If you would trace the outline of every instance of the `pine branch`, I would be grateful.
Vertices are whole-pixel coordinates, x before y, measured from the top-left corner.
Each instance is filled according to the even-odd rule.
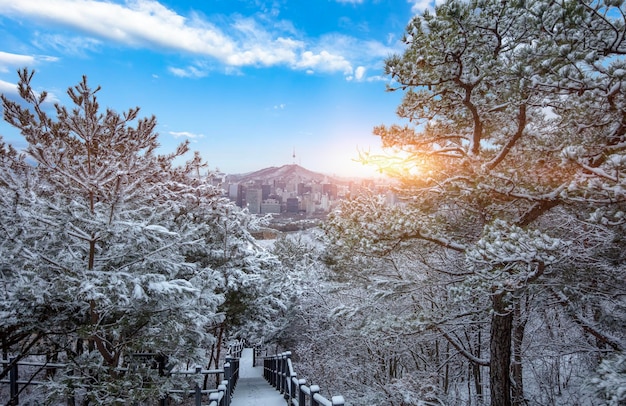
[[[557,302],[567,310],[567,314],[572,318],[574,322],[582,328],[586,332],[590,334],[600,341],[608,345],[616,351],[623,352],[625,349],[624,344],[617,338],[605,332],[600,331],[592,322],[588,320],[581,314],[575,310],[573,305],[569,298],[563,293],[558,291],[553,287],[549,287],[550,292]]]

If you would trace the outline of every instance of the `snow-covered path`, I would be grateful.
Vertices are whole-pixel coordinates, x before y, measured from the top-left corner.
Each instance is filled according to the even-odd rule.
[[[286,402],[282,395],[266,382],[262,375],[263,367],[253,367],[253,349],[247,348],[243,350],[240,364],[239,379],[232,399],[231,406],[285,406]]]

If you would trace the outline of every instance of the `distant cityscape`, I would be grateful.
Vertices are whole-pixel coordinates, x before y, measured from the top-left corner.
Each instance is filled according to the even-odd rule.
[[[368,191],[374,190],[378,193],[386,193],[391,202],[396,199],[391,192],[389,183],[378,180],[352,178],[348,179],[333,177],[310,171],[296,164],[292,164],[279,167],[271,167],[248,174],[238,175],[213,174],[213,183],[223,189],[226,196],[240,207],[245,208],[252,214],[301,214],[310,215],[329,213],[340,200]]]

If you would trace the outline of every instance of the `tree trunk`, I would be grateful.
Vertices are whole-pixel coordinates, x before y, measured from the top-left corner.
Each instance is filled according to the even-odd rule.
[[[219,368],[219,364],[221,355],[221,350],[223,343],[223,336],[225,328],[224,324],[223,323],[219,325],[218,329],[218,337],[216,345],[215,367],[217,369]],[[219,374],[215,374],[216,380],[216,385],[219,385],[220,381],[219,378]]]
[[[506,309],[506,305],[503,299],[503,294],[495,294],[492,296],[493,312],[491,323],[490,358],[490,382],[491,406],[512,406],[511,391],[511,386],[509,374],[511,363],[511,346],[513,313]]]
[[[513,359],[511,367],[512,387],[512,393],[513,405],[518,406],[526,404],[524,397],[523,379],[522,356],[522,346],[525,330],[526,321],[521,312],[521,304],[516,302],[514,309],[514,319],[512,343],[512,349]]]
[[[477,404],[482,404],[483,396],[482,383],[481,365],[477,363],[472,363],[473,367],[474,384],[476,393],[477,400]],[[481,327],[478,327],[477,337],[477,341],[475,346],[475,350],[474,352],[478,358],[482,358],[481,348],[482,344],[482,340]]]
[[[445,365],[445,370],[443,386],[443,390],[446,395],[448,394],[449,388],[449,372],[450,362],[446,361]],[[446,360],[449,358],[450,350],[450,343],[446,341]]]

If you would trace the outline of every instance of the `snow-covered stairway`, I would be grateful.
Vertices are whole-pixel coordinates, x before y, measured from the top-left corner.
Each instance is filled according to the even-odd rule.
[[[242,352],[239,368],[239,377],[230,406],[285,406],[286,402],[283,396],[266,381],[263,377],[263,366],[253,367],[253,349],[249,348],[245,348]]]

